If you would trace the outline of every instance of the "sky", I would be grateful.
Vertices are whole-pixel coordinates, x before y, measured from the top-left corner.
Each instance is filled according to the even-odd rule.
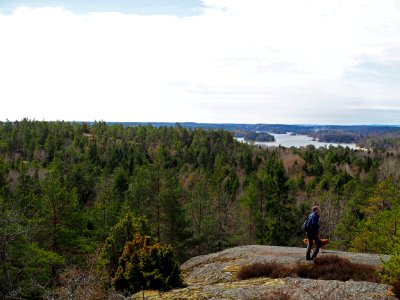
[[[0,0],[0,120],[20,120],[24,118],[39,120],[147,122],[256,123],[303,124],[376,124],[400,125],[400,1],[396,0],[194,0],[42,0]]]

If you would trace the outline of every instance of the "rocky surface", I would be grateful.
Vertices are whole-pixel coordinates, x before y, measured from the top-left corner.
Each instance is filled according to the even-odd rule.
[[[251,245],[232,248],[216,253],[195,257],[184,263],[181,267],[187,287],[163,293],[149,291],[145,293],[145,299],[217,299],[225,300],[232,299],[277,299],[288,300],[317,299],[331,300],[336,299],[396,299],[393,295],[389,286],[367,282],[314,280],[298,278],[284,278],[280,279],[260,278],[245,280],[238,280],[235,275],[241,267],[257,262],[277,262],[282,264],[291,265],[299,263],[312,263],[305,260],[305,248],[283,247]],[[354,262],[377,266],[381,266],[381,259],[388,259],[388,257],[374,254],[366,254],[335,251],[325,251],[318,255],[334,254]],[[135,299],[142,299],[143,295],[139,293]]]

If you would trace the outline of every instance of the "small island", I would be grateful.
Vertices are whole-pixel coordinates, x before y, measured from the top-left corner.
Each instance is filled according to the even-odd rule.
[[[250,131],[251,132],[247,132],[244,136],[244,140],[246,141],[265,142],[273,142],[275,141],[275,137],[272,135],[268,133],[264,132],[260,132]]]

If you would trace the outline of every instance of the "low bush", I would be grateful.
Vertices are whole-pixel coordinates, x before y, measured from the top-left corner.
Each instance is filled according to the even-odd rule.
[[[314,265],[312,264],[299,264],[293,269],[295,269],[294,273],[297,274],[297,277],[304,278],[314,279],[318,279],[318,273],[317,275],[314,271]]]
[[[348,280],[360,281],[379,282],[376,272],[376,268],[372,266],[350,262],[348,259],[333,255],[325,255],[319,257],[314,260],[314,264],[298,264],[296,267],[296,272],[300,277],[314,279],[349,281]]]
[[[376,269],[372,266],[350,262],[348,259],[342,258],[335,255],[324,255],[315,259],[313,264],[298,264],[292,268],[276,263],[255,263],[241,268],[237,275],[239,279],[245,279],[259,277],[281,278],[286,277],[297,277],[313,279],[334,280],[346,281],[349,280],[359,281],[380,282],[376,273]]]
[[[383,269],[380,271],[379,276],[382,281],[382,282],[392,285],[393,287],[394,294],[400,299],[400,244],[396,243],[392,252],[391,251],[390,259],[383,261]]]
[[[119,265],[112,282],[117,291],[127,291],[131,293],[135,293],[143,289],[163,290],[167,290],[178,287],[184,286],[179,267],[171,247],[167,245],[162,245],[154,241],[151,237],[143,235],[136,234],[133,240],[126,243],[122,254],[119,260]]]
[[[274,262],[272,263],[255,263],[241,268],[237,275],[238,278],[242,280],[252,278],[262,277],[281,278],[290,276],[292,272],[292,269],[283,265]]]

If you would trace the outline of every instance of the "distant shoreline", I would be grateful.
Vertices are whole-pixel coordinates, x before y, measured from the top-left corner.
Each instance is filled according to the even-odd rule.
[[[292,147],[305,147],[309,145],[313,145],[318,148],[321,147],[327,147],[332,146],[336,147],[340,146],[344,147],[348,147],[351,149],[363,151],[368,151],[368,149],[360,148],[354,143],[338,143],[322,142],[315,140],[311,137],[306,135],[293,135],[292,133],[280,134],[268,133],[274,136],[275,141],[271,142],[247,141],[245,141],[243,137],[236,137],[235,139],[241,142],[251,143],[256,144],[263,147],[277,147],[281,146],[289,148]]]

